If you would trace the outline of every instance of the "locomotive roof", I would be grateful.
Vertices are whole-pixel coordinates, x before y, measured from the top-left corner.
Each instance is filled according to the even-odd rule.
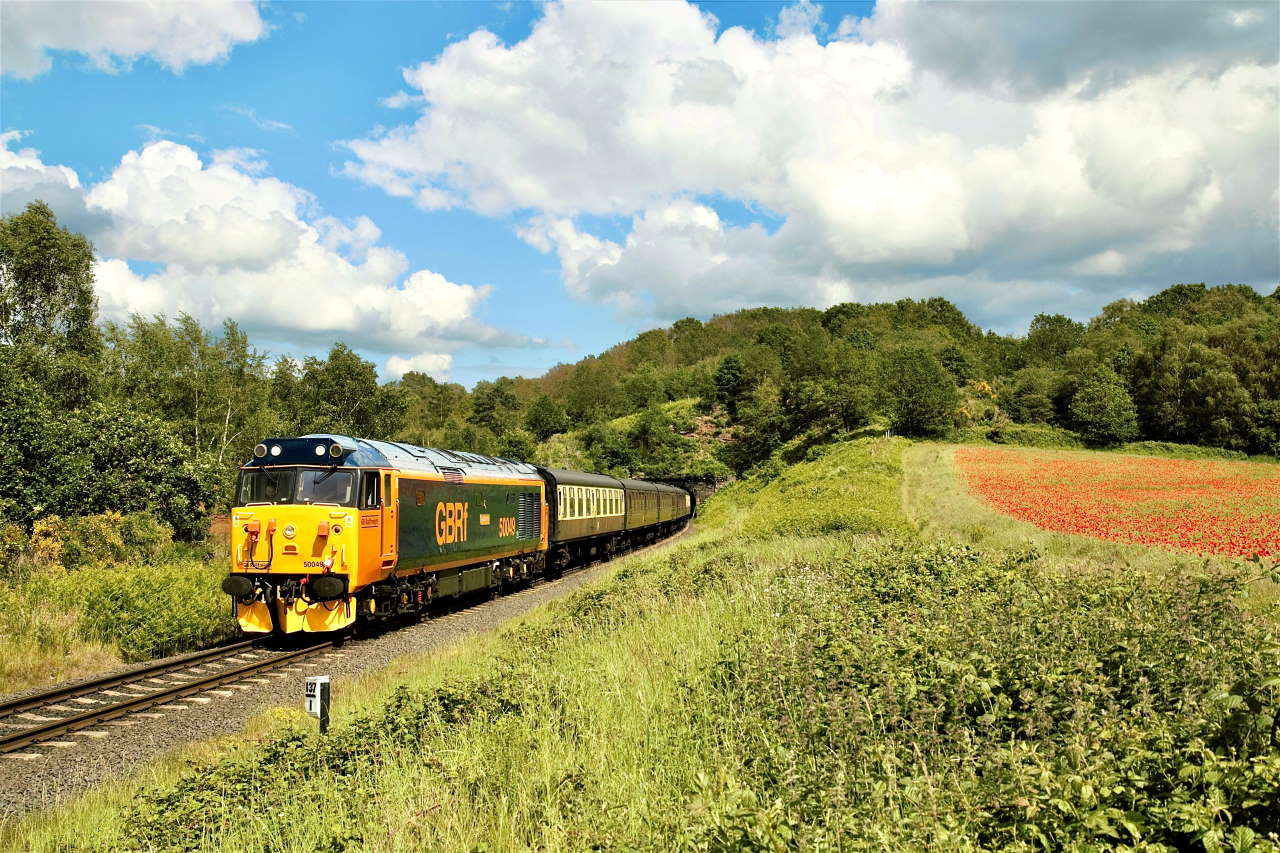
[[[478,476],[537,476],[537,469],[529,464],[507,459],[466,452],[422,447],[405,443],[365,439],[333,434],[309,434],[295,438],[271,438],[262,442],[269,448],[280,446],[280,453],[251,461],[245,464],[306,464],[335,464],[342,467],[391,467],[406,471],[443,474],[460,472]],[[315,453],[317,447],[326,449],[333,444],[341,445],[345,453],[336,459]]]

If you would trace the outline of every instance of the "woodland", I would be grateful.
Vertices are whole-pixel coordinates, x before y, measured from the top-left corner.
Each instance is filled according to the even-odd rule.
[[[862,434],[892,434],[1052,446],[1112,446],[1135,441],[1199,445],[1235,455],[1280,455],[1280,287],[1267,296],[1244,284],[1177,283],[1145,299],[1112,301],[1086,323],[1058,314],[1037,314],[1023,336],[983,331],[945,298],[811,308],[749,308],[708,319],[685,318],[538,377],[503,377],[466,387],[415,372],[381,383],[375,365],[340,341],[323,357],[276,356],[256,346],[234,318],[209,329],[190,316],[133,316],[126,323],[100,322],[94,290],[93,248],[86,239],[59,226],[49,206],[35,202],[0,224],[0,471],[0,520],[28,530],[40,518],[149,511],[183,538],[201,537],[209,514],[226,505],[236,470],[261,438],[326,431],[653,478],[691,475],[723,480],[801,458],[812,449]]]

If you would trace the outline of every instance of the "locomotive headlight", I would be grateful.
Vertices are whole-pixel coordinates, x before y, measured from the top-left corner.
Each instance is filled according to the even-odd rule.
[[[257,458],[261,458],[266,456],[268,452],[267,445],[260,443],[254,447],[254,456]]]
[[[278,445],[272,445],[270,449],[270,455],[274,457],[278,457],[282,452],[282,448]]]
[[[315,448],[315,454],[318,456],[322,456],[326,453],[324,445],[317,445]]]
[[[343,447],[339,444],[335,443],[329,446],[329,455],[334,458],[340,457],[343,453]]]
[[[287,539],[293,539],[295,535],[295,529],[294,525],[290,524],[285,526],[283,530],[283,536]]]

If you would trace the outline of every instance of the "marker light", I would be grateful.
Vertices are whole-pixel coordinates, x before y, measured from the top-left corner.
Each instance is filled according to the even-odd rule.
[[[272,445],[270,449],[270,453],[273,457],[277,457],[282,453],[282,448],[278,445]]]
[[[336,443],[329,446],[329,455],[335,458],[340,457],[343,453],[343,448],[338,444]]]
[[[267,455],[268,450],[265,444],[259,443],[254,447],[254,454],[256,458],[261,458]]]
[[[326,453],[324,445],[317,445],[315,448],[315,452],[317,456],[322,456]]]

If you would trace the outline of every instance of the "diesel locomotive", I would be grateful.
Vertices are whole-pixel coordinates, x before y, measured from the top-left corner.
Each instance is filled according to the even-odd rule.
[[[269,439],[256,446],[254,459],[241,467],[231,517],[231,572],[221,587],[231,597],[240,628],[249,633],[337,632],[360,620],[376,620],[420,611],[438,599],[501,591],[539,577],[555,577],[572,565],[603,559],[670,535],[686,523],[695,509],[692,493],[670,485],[538,466],[502,458],[328,434]]]

